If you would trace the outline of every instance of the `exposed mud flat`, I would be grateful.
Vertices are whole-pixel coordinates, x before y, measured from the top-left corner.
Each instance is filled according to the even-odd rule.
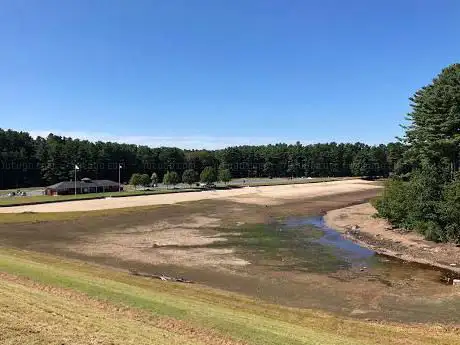
[[[109,233],[84,236],[80,241],[69,246],[68,250],[91,256],[111,255],[121,260],[135,261],[155,265],[169,264],[187,267],[206,267],[221,268],[247,265],[249,262],[235,256],[233,248],[204,248],[214,243],[228,241],[218,233],[211,235],[203,229],[220,226],[220,219],[196,215],[190,222],[179,224],[172,224],[164,221],[151,225],[125,229],[120,233]]]
[[[414,232],[407,232],[400,229],[394,229],[388,222],[383,219],[375,217],[376,211],[374,207],[369,203],[356,205],[329,211],[325,217],[326,222],[328,226],[343,232],[346,236],[363,245],[381,254],[397,258],[406,261],[428,265],[451,271],[460,276],[460,248],[453,244],[437,243],[425,240],[421,235]]]

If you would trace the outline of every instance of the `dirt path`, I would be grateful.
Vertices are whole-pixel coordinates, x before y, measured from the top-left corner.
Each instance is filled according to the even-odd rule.
[[[344,232],[346,236],[359,243],[381,254],[402,259],[402,260],[435,266],[444,269],[460,274],[460,248],[452,244],[436,243],[426,240],[420,235],[416,233],[403,231],[400,229],[394,229],[385,220],[373,217],[376,212],[375,208],[368,203],[348,207],[329,211],[325,217],[325,221],[329,227]]]
[[[333,195],[343,193],[363,191],[379,188],[375,183],[361,180],[346,180],[344,181],[339,181],[310,184],[282,185],[275,186],[249,187],[239,189],[212,191],[207,191],[192,193],[180,193],[144,196],[138,196],[119,198],[111,198],[92,200],[83,200],[61,203],[57,203],[0,208],[0,213],[45,212],[65,212],[99,210],[154,205],[173,204],[183,202],[210,199],[222,199],[245,204],[270,205],[275,205],[297,199]]]

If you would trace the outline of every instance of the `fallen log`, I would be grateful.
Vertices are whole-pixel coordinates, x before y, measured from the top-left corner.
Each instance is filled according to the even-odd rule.
[[[130,269],[129,271],[131,275],[149,278],[155,279],[159,279],[163,281],[168,281],[186,283],[194,283],[193,281],[186,279],[182,277],[172,277],[167,275],[161,274],[162,275],[143,273],[133,269]]]

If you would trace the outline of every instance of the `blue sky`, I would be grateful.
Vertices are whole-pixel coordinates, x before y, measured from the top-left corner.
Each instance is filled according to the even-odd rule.
[[[114,140],[155,146],[172,145],[187,148],[216,148],[228,145],[279,142],[366,142],[372,144],[391,141],[402,132],[399,127],[409,109],[408,97],[418,88],[427,83],[446,65],[460,61],[460,1],[454,0],[347,0],[163,0],[3,0],[0,5],[0,127],[27,130],[36,135],[51,132],[91,139]]]

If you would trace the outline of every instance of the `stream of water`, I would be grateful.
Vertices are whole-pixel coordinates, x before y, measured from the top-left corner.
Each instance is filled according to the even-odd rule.
[[[346,238],[339,232],[326,226],[323,216],[317,216],[313,217],[294,217],[286,219],[282,225],[288,230],[303,228],[307,233],[309,228],[315,231],[321,230],[322,234],[319,238],[316,236],[309,239],[312,245],[319,244],[332,251],[337,258],[347,263],[347,268],[356,271],[364,272],[372,277],[390,285],[392,281],[412,281],[423,285],[423,281],[438,282],[442,284],[447,281],[446,277],[452,277],[451,273],[428,266],[415,263],[406,262],[395,258],[390,258],[379,255],[374,251],[364,247]],[[315,258],[320,261],[321,257]],[[343,267],[337,267],[338,270]]]

